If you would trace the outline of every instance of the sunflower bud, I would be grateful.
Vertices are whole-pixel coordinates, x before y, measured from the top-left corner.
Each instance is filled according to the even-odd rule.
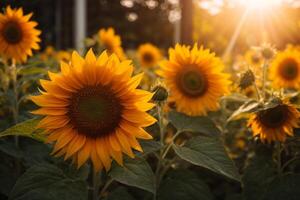
[[[162,101],[166,101],[168,97],[168,91],[165,86],[165,85],[160,82],[156,83],[158,84],[155,84],[152,90],[153,93],[154,91],[154,94],[152,98],[153,101],[162,102]]]
[[[269,44],[263,44],[261,48],[261,54],[263,57],[264,58],[267,60],[269,60],[273,58],[276,52],[276,50]]]
[[[255,81],[255,77],[252,71],[250,70],[248,70],[242,74],[240,78],[239,85],[239,86],[241,89],[245,89],[250,86],[253,85],[254,81]]]

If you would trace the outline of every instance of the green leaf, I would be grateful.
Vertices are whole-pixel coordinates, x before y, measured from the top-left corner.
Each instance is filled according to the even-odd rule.
[[[86,182],[78,178],[77,179],[71,178],[66,176],[62,170],[57,167],[53,165],[47,164],[42,164],[34,166],[26,171],[17,181],[9,196],[9,200],[52,200],[56,199],[63,200],[86,200],[88,193]]]
[[[0,133],[0,139],[1,137],[10,136],[23,136],[32,138],[39,141],[44,141],[45,139],[45,135],[43,135],[41,130],[36,129],[37,124],[39,123],[39,119],[30,119],[11,127]]]
[[[174,112],[175,111],[171,112],[170,111],[169,118],[170,122],[175,126],[177,130],[181,132],[188,131],[201,133],[205,134],[209,136],[216,136],[220,135],[220,131],[216,126],[215,124],[210,118],[201,116],[202,117],[194,117],[188,116],[182,113]]]
[[[143,140],[139,141],[139,142],[143,150],[143,152],[142,153],[138,152],[137,154],[141,156],[147,155],[151,153],[155,152],[161,149],[162,145],[161,146],[160,142],[152,140]]]
[[[262,200],[281,200],[285,199],[292,200],[299,200],[300,196],[300,192],[299,188],[300,182],[300,174],[289,174],[281,177],[276,178],[269,186],[265,194],[265,198]]]
[[[217,173],[238,181],[240,181],[240,177],[236,168],[232,160],[229,158],[221,140],[219,138],[211,137],[199,136],[189,140],[185,145],[181,147],[182,146],[172,145],[177,155],[183,159],[191,163],[211,170]]]
[[[113,163],[113,165],[109,173],[110,176],[115,180],[126,185],[133,186],[154,193],[155,189],[155,181],[154,183],[155,178],[153,172],[151,168],[146,161],[142,158],[130,159],[126,157],[124,160],[124,166],[120,166],[115,163]]]
[[[0,151],[1,151],[7,154],[8,155],[9,155],[16,158],[22,158],[23,156],[23,152],[15,146],[15,144],[11,142],[3,140],[0,140]]]
[[[19,74],[24,75],[29,75],[40,74],[38,75],[43,74],[47,74],[47,70],[43,68],[39,67],[32,66],[30,67],[26,67],[22,68],[19,72]]]
[[[267,152],[263,149],[258,151],[255,156],[249,161],[249,165],[245,168],[244,176],[243,174],[242,180],[244,187],[243,193],[245,200],[261,200],[263,197],[266,189],[268,185],[272,182],[276,175],[276,162],[275,164],[272,158],[272,152]]]
[[[203,181],[198,178],[196,174],[191,171],[185,170],[181,170],[179,171],[174,171],[169,174],[163,181],[160,186],[158,193],[158,200],[193,200],[197,199],[202,200],[212,200],[214,199],[212,194],[209,188]]]
[[[256,111],[262,107],[262,105],[261,103],[256,101],[257,100],[249,100],[242,105],[229,117],[227,121],[231,121],[240,119],[244,117],[248,114]]]
[[[104,199],[107,200],[135,200],[135,198],[130,194],[129,193],[125,187],[118,187],[108,194],[108,196]]]
[[[8,196],[14,185],[17,179],[17,174],[15,173],[15,169],[16,168],[12,167],[12,160],[8,160],[1,158],[0,167],[0,193],[5,195]],[[1,196],[0,194],[0,198],[1,200]]]

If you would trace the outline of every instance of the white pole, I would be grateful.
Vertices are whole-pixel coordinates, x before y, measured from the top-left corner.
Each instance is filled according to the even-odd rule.
[[[74,12],[75,28],[74,36],[75,42],[75,47],[78,52],[83,53],[84,49],[84,40],[86,37],[86,0],[75,0],[75,8]]]

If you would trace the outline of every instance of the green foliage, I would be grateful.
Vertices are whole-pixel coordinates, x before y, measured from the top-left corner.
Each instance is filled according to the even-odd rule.
[[[242,180],[244,186],[244,190],[243,191],[245,200],[259,200],[263,199],[264,196],[268,185],[273,181],[276,175],[276,164],[273,160],[272,157],[271,152],[265,151],[265,149],[264,149],[260,151],[250,160],[248,165],[245,170]]]
[[[41,134],[43,133],[42,130],[37,130],[36,127],[39,122],[39,120],[37,119],[30,119],[11,127],[4,131],[0,133],[0,139],[1,137],[10,136],[20,136],[29,137],[39,141],[44,141],[45,139],[45,135]]]
[[[181,132],[188,131],[192,132],[201,133],[211,136],[217,136],[220,134],[220,130],[217,128],[215,124],[210,118],[206,117],[191,117],[181,113],[175,112],[174,111],[169,113],[169,119],[172,124],[177,128],[177,131]]]
[[[193,200],[197,199],[206,200],[212,200],[214,199],[213,195],[210,190],[206,183],[199,179],[196,174],[191,171],[187,170],[177,170],[179,171],[174,171],[169,174],[168,175],[166,179],[162,182],[160,188],[158,192],[158,200],[170,200],[168,199],[177,200]]]
[[[300,192],[299,188],[300,182],[300,174],[287,174],[285,175],[277,178],[273,180],[266,190],[265,196],[262,200],[281,200],[285,199],[292,200],[298,200],[300,196]]]
[[[115,189],[104,199],[107,200],[122,200],[120,199],[125,200],[135,200],[135,198],[131,195],[129,193],[126,189],[125,187],[119,187]]]
[[[111,171],[110,169],[109,176],[110,176],[115,180],[119,182],[127,185],[136,187],[154,193],[155,189],[154,175],[151,168],[147,162],[142,158],[131,159],[126,157],[124,160],[124,167],[120,166],[115,163],[114,162]]]
[[[79,177],[70,177],[65,174],[63,170],[60,169],[54,165],[44,164],[36,165],[31,168],[24,173],[18,180],[16,184],[12,190],[9,196],[9,200],[51,200],[55,199],[64,200],[86,200],[88,194],[86,182]]]
[[[240,181],[240,178],[237,170],[232,160],[228,156],[220,139],[211,137],[198,136],[189,140],[183,147],[175,145],[173,147],[177,155],[183,159],[193,164],[206,168],[230,178],[235,180]]]

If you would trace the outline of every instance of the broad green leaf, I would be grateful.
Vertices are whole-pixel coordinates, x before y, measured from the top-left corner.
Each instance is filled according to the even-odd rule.
[[[249,164],[245,169],[244,176],[243,174],[242,181],[244,186],[243,193],[245,200],[261,200],[263,197],[266,189],[268,185],[272,182],[276,175],[276,162],[275,164],[272,158],[272,154],[271,150],[270,152],[264,151],[267,149],[261,149],[256,154],[249,162]]]
[[[180,171],[174,171],[169,174],[163,181],[160,186],[158,192],[158,200],[197,200],[195,199],[204,200],[212,200],[214,199],[212,194],[208,186],[202,180],[198,178],[196,174],[191,171],[186,170],[182,170]]]
[[[20,149],[16,147],[14,143],[4,140],[0,140],[0,151],[1,151],[7,154],[8,155],[9,155],[16,158],[21,158],[23,157],[23,153]]]
[[[142,153],[138,152],[137,154],[142,156],[145,155],[155,152],[161,149],[162,145],[158,142],[153,140],[143,140],[139,141],[139,142],[143,150],[143,152]]]
[[[0,133],[0,139],[1,137],[10,136],[20,136],[29,137],[39,141],[44,141],[45,139],[45,135],[43,135],[41,130],[37,130],[36,127],[39,122],[39,119],[30,119],[11,127]]]
[[[221,174],[227,177],[235,180],[240,181],[240,177],[238,172],[233,162],[227,154],[222,142],[219,138],[211,137],[199,136],[189,140],[184,146],[172,145],[177,155],[183,159],[191,163],[211,170],[219,174]]]
[[[29,67],[26,67],[22,68],[19,72],[19,74],[23,75],[27,75],[42,74],[47,74],[47,70],[41,67],[38,67],[33,66]]]
[[[229,117],[227,121],[237,120],[247,116],[249,114],[256,111],[262,107],[262,104],[259,102],[255,100],[249,100],[242,105]]]
[[[12,160],[8,160],[4,159],[4,161],[1,157],[0,168],[0,194],[8,196],[14,185],[17,179],[17,175],[15,171],[15,168],[11,166]],[[0,196],[0,200],[1,199],[1,195]]]
[[[169,118],[170,122],[176,127],[178,131],[182,132],[187,131],[196,132],[205,134],[209,136],[217,136],[220,134],[220,130],[217,128],[215,124],[210,118],[201,116],[202,117],[194,117],[188,116],[182,113],[174,112],[175,111],[171,112],[170,111]]]
[[[274,179],[267,189],[267,190],[264,196],[263,200],[285,200],[283,199],[292,200],[299,200],[300,198],[300,192],[299,188],[300,182],[300,174],[288,174],[281,177]]]
[[[24,165],[28,168],[34,165],[41,164],[39,163],[49,162],[52,158],[50,154],[51,153],[51,149],[50,145],[44,143],[39,141],[34,140],[30,138],[23,138],[21,145],[20,143],[20,148],[22,149],[24,157],[23,159],[24,161]]]
[[[120,166],[115,163],[113,163],[113,165],[109,173],[110,176],[115,180],[126,185],[133,186],[154,193],[155,187],[154,176],[153,172],[151,168],[146,161],[142,158],[130,159],[126,157],[124,160],[124,166]]]
[[[59,168],[53,165],[47,164],[41,164],[32,167],[25,172],[17,181],[9,196],[9,200],[58,200],[87,200],[88,191],[87,186],[85,181],[78,178],[77,179],[66,176],[63,171]]]
[[[115,189],[108,194],[108,196],[104,199],[107,200],[135,200],[135,198],[130,194],[129,193],[126,189],[125,187],[119,187]]]

